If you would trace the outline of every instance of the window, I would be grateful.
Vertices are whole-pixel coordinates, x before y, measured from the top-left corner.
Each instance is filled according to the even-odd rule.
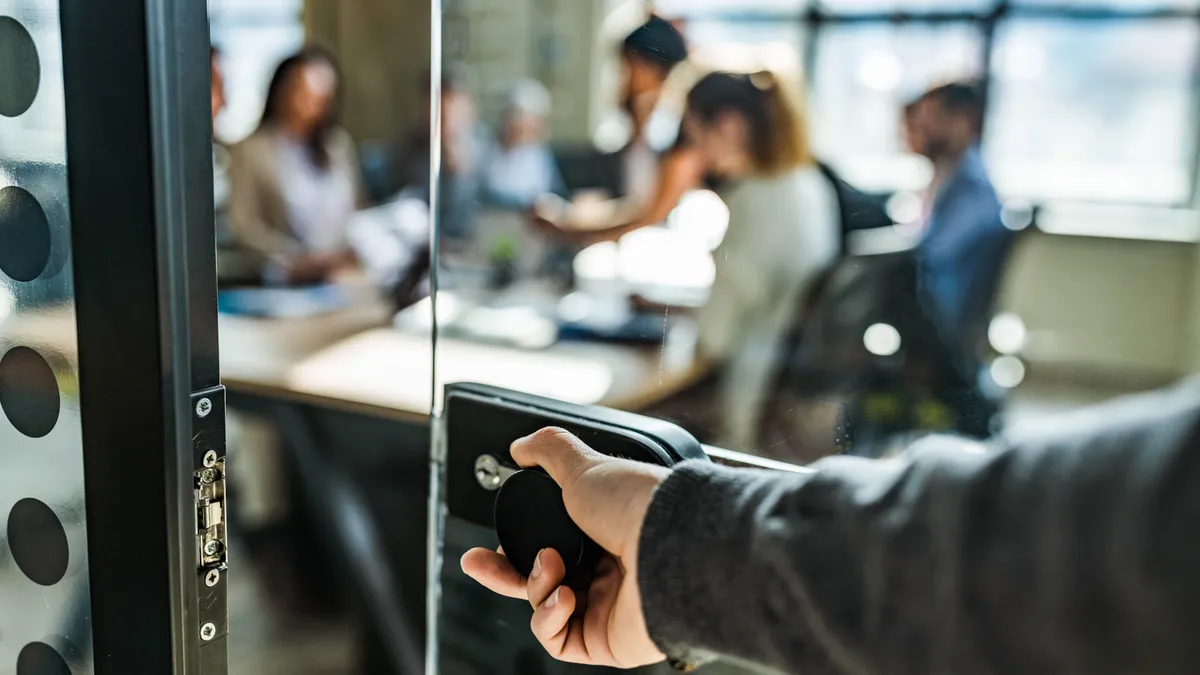
[[[819,157],[830,163],[858,187],[869,190],[920,189],[928,183],[930,173],[925,162],[903,151],[900,124],[903,105],[934,83],[981,76],[982,35],[976,25],[964,23],[914,23],[898,24],[836,24],[823,29],[818,38],[811,96],[813,142]]]
[[[217,122],[217,135],[225,142],[237,142],[253,131],[261,115],[268,85],[277,64],[304,44],[304,31],[301,19],[302,0],[209,0],[209,8],[212,43],[222,51],[222,64],[225,77],[227,108]]]
[[[719,0],[659,0],[654,6],[663,15],[683,17],[686,32],[701,60],[712,66],[737,69],[760,67],[806,74],[814,146],[818,154],[854,184],[871,191],[914,190],[928,185],[929,165],[902,148],[900,120],[902,106],[931,86],[955,80],[980,80],[988,92],[983,152],[1003,196],[1040,201],[1080,201],[1177,206],[1193,204],[1199,150],[1196,130],[1197,77],[1200,0]]]
[[[685,30],[693,52],[699,61],[716,68],[748,71],[769,68],[778,72],[799,75],[801,71],[801,55],[804,50],[804,28],[801,23],[793,21],[727,21],[708,19],[686,21]]]
[[[1169,8],[1194,8],[1200,4],[1197,0],[1014,0],[1014,4],[1037,7],[1105,8],[1119,10],[1151,10]]]
[[[888,12],[922,13],[931,12],[967,12],[990,8],[994,4],[994,0],[823,0],[823,5],[833,11],[844,13]]]
[[[693,16],[718,14],[733,15],[778,14],[795,14],[809,3],[804,0],[659,0],[654,3],[655,11],[666,16]]]
[[[1193,70],[1196,62],[1197,26],[1194,20],[1157,19],[1133,21],[1016,20],[999,28],[994,59],[994,74],[984,150],[999,189],[1007,195],[1033,198],[1176,204],[1188,201],[1192,190],[1192,161],[1195,151]]]

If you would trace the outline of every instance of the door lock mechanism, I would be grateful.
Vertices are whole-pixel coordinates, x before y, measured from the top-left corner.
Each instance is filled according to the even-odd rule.
[[[201,646],[201,666],[198,674],[224,673],[225,653],[224,639],[228,632],[228,535],[226,435],[226,402],[224,388],[218,387],[192,394],[193,417],[192,480],[195,514],[196,590],[199,612],[194,635],[199,635]]]
[[[480,487],[489,491],[498,491],[511,476],[519,472],[519,469],[503,465],[495,456],[485,454],[480,456],[476,459],[474,467],[476,480]]]

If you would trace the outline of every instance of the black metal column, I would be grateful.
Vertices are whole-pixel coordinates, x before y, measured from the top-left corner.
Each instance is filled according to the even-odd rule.
[[[218,380],[207,16],[203,0],[61,0],[70,196],[77,303],[80,379],[95,667],[96,674],[161,673],[219,675],[225,671],[225,622],[209,618],[224,611],[224,566],[220,566],[216,585],[206,586],[200,529],[206,519],[223,518],[222,505],[196,512],[203,469],[224,469],[224,408]],[[192,402],[192,393],[206,390],[207,405]],[[224,479],[213,471],[206,479]]]

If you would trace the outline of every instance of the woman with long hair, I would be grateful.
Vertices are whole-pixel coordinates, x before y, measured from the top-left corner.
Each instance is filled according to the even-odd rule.
[[[725,184],[720,194],[731,212],[727,234],[714,255],[716,275],[710,298],[698,315],[701,354],[717,366],[720,441],[735,449],[754,452],[763,411],[782,342],[801,311],[802,301],[814,281],[835,262],[840,246],[840,223],[835,187],[819,168],[811,153],[807,124],[799,98],[773,73],[740,74],[717,72],[702,78],[689,93],[684,125],[688,140],[709,173]]]
[[[270,82],[261,123],[254,133],[234,149],[231,170],[230,223],[239,246],[255,258],[265,282],[298,284],[322,282],[353,260],[345,238],[348,221],[360,203],[361,187],[358,162],[352,138],[338,125],[338,103],[341,77],[333,57],[320,49],[308,48],[282,61]]]

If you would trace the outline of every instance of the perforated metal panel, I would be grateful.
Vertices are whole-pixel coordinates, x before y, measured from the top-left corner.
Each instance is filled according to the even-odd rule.
[[[92,673],[89,581],[73,283],[71,268],[62,53],[57,0],[0,0],[0,410],[0,675],[62,675]]]

